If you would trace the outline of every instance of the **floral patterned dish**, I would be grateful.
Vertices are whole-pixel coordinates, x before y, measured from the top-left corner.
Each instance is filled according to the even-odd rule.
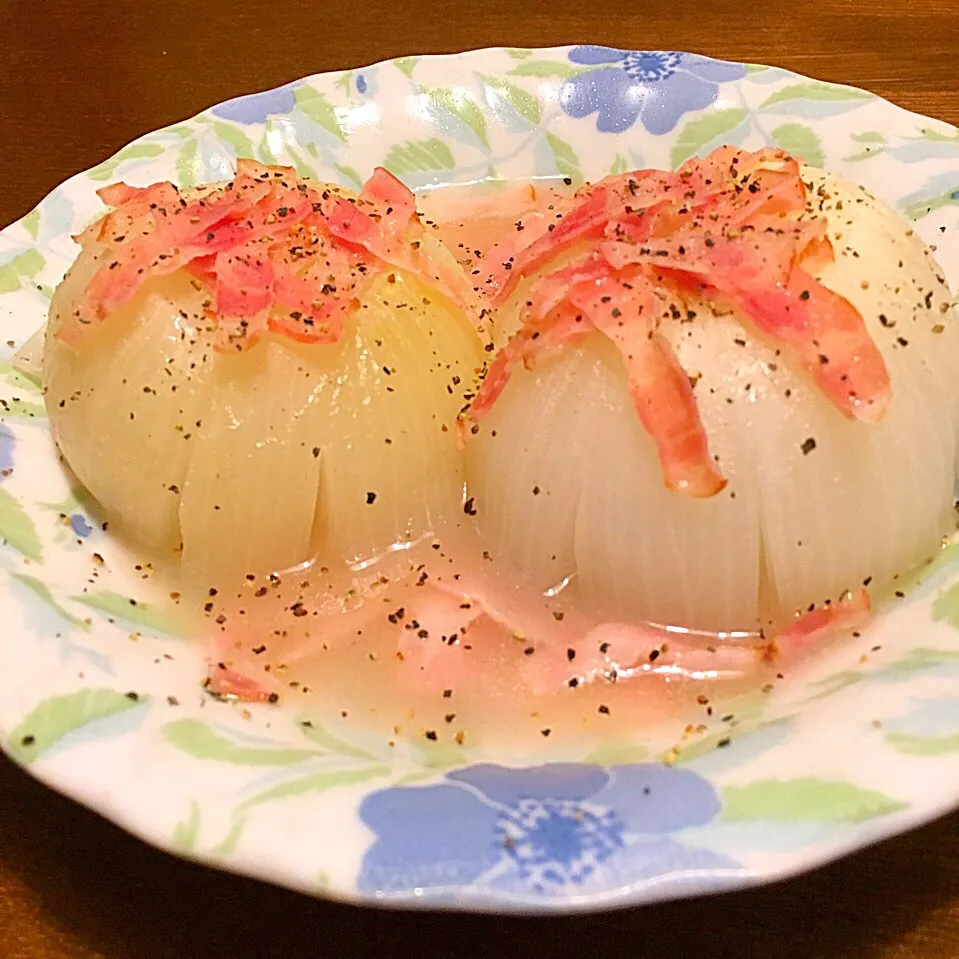
[[[76,252],[70,238],[98,213],[95,188],[118,177],[139,185],[169,177],[183,185],[230,176],[237,154],[291,164],[300,172],[356,186],[380,163],[418,190],[454,182],[561,176],[577,181],[641,166],[673,167],[724,142],[752,148],[770,142],[862,183],[908,217],[937,253],[954,289],[959,287],[959,132],[853,88],[822,83],[776,68],[723,62],[692,54],[579,46],[546,50],[496,49],[445,57],[405,57],[358,70],[321,75],[215,106],[187,121],[153,132],[55,190],[32,213],[0,233],[0,321],[3,325],[0,414],[0,670],[0,740],[6,753],[37,777],[160,847],[204,862],[310,892],[349,900],[493,910],[583,910],[737,888],[795,873],[936,817],[959,804],[959,548],[945,548],[933,565],[906,583],[866,636],[826,655],[774,693],[743,696],[702,735],[666,749],[640,734],[587,755],[553,753],[510,766],[467,746],[452,752],[425,742],[392,749],[357,727],[319,723],[292,710],[217,702],[201,691],[202,651],[179,634],[175,614],[147,568],[135,571],[57,463],[38,388],[10,367],[12,352],[43,322],[50,293]]]

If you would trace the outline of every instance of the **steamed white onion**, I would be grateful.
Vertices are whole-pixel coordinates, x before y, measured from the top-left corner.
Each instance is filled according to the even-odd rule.
[[[301,345],[271,333],[244,353],[218,353],[213,347],[212,323],[204,317],[207,289],[183,272],[148,281],[133,301],[84,333],[76,347],[63,343],[57,334],[98,262],[85,250],[54,297],[44,359],[46,397],[56,440],[68,464],[116,523],[137,542],[171,556],[182,548],[183,580],[200,591],[229,589],[247,579],[313,560],[364,567],[433,534],[438,527],[462,514],[464,467],[456,442],[456,416],[481,364],[481,343],[465,314],[419,279],[399,272],[385,274],[369,288],[338,344]]]
[[[821,275],[822,283],[843,295],[860,311],[889,368],[893,398],[886,417],[877,426],[844,418],[803,372],[735,315],[716,316],[706,303],[692,304],[700,320],[661,326],[686,372],[697,379],[695,396],[708,441],[729,486],[711,499],[695,500],[665,489],[655,447],[637,419],[619,354],[596,333],[530,369],[516,372],[481,427],[470,456],[470,479],[482,532],[497,560],[511,564],[532,587],[543,591],[566,583],[585,605],[608,619],[647,620],[710,630],[747,629],[782,621],[796,611],[867,583],[882,588],[935,551],[942,536],[953,529],[959,411],[959,329],[948,290],[924,244],[893,213],[860,189],[819,171],[805,170],[818,212],[828,218],[836,259]]]

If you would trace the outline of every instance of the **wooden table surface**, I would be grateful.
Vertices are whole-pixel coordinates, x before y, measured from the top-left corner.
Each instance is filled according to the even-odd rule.
[[[685,50],[788,67],[821,79],[863,86],[912,110],[959,124],[959,0],[819,0],[653,2],[584,0],[422,0],[410,5],[379,0],[274,0],[270,2],[171,0],[150,4],[128,0],[60,0],[55,4],[0,0],[0,226],[24,214],[64,177],[98,162],[130,140],[228,97],[267,88],[309,73],[351,67],[403,54],[441,52],[491,45],[530,46],[577,42]],[[0,759],[0,959],[146,959],[358,957],[603,957],[854,959],[959,957],[959,814],[779,886],[704,900],[573,919],[529,920],[379,912],[323,903],[185,864],[145,846],[39,785]]]

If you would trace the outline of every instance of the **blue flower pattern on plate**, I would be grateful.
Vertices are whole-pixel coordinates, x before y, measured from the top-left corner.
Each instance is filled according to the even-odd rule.
[[[243,124],[263,123],[270,115],[289,114],[295,107],[294,88],[303,82],[299,81],[268,91],[235,98],[213,108],[211,112],[219,118]]]
[[[723,855],[686,846],[671,836],[686,828],[704,825],[719,813],[720,803],[710,783],[693,772],[657,764],[629,764],[606,768],[585,764],[555,763],[518,769],[485,763],[450,772],[439,785],[388,788],[368,796],[361,806],[360,817],[376,834],[377,840],[366,854],[358,882],[360,889],[386,895],[423,894],[446,897],[471,886],[487,892],[562,897],[597,886],[667,878],[675,882],[697,881],[700,870],[709,870],[712,884],[736,876],[738,864]]]
[[[89,536],[92,531],[92,528],[84,516],[79,513],[75,513],[69,516],[69,523],[71,528],[75,535],[81,538],[85,538]]]
[[[2,482],[14,467],[14,457],[15,439],[13,433],[5,425],[0,425],[0,482]]]
[[[597,69],[583,72],[565,81],[560,92],[560,105],[569,116],[578,118],[597,113],[597,129],[601,132],[620,133],[630,128],[638,119],[649,133],[661,135],[672,131],[684,113],[700,110],[712,104],[718,96],[718,83],[739,79],[745,75],[745,66],[687,53],[654,51],[632,51],[592,45],[574,47],[567,55],[572,62],[585,65],[596,65]]]

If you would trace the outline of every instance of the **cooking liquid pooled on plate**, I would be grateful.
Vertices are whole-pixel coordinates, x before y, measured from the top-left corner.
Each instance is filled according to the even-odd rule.
[[[671,652],[668,633],[658,631],[637,637],[610,625],[593,634],[569,587],[547,597],[517,585],[511,573],[496,566],[471,533],[460,531],[386,555],[362,570],[334,572],[318,561],[266,577],[251,577],[234,595],[206,597],[194,628],[211,642],[210,689],[223,695],[273,701],[319,723],[348,721],[392,744],[405,740],[448,747],[476,747],[492,756],[569,755],[645,741],[667,748],[684,736],[701,737],[714,716],[725,711],[713,701],[765,685],[776,671],[758,655],[748,655],[750,673],[707,668],[715,654],[705,652],[687,669]],[[714,645],[738,640],[715,636]]]

